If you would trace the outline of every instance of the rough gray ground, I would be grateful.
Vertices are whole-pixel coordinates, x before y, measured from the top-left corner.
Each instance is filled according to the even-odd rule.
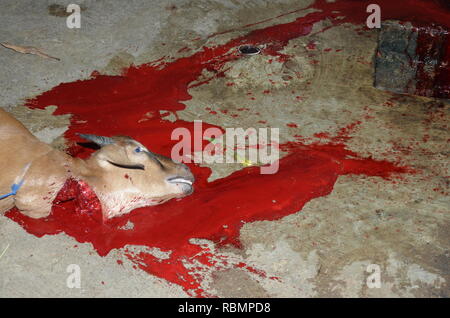
[[[280,127],[280,142],[294,139],[295,134],[317,141],[313,134],[319,132],[334,134],[341,128],[356,121],[361,121],[347,147],[358,153],[380,159],[397,160],[417,169],[418,173],[393,182],[374,177],[346,176],[339,178],[331,195],[310,201],[301,211],[277,221],[264,221],[245,224],[241,232],[242,250],[228,248],[217,250],[209,241],[210,248],[236,262],[243,261],[266,272],[268,277],[275,276],[280,280],[265,278],[245,270],[222,268],[218,270],[204,269],[204,288],[212,294],[224,297],[308,297],[327,296],[350,297],[449,297],[450,270],[449,266],[450,246],[448,183],[448,104],[431,99],[396,95],[373,88],[373,56],[376,47],[377,31],[356,32],[353,25],[345,25],[291,41],[284,51],[296,57],[288,65],[275,62],[269,64],[265,56],[258,56],[244,63],[240,61],[231,62],[226,76],[190,90],[193,97],[179,116],[188,120],[200,118],[213,124],[235,127]],[[62,148],[61,136],[69,118],[51,116],[52,109],[33,111],[21,108],[23,101],[60,83],[88,77],[94,69],[107,74],[115,74],[131,63],[139,64],[167,56],[178,57],[188,53],[175,53],[186,45],[194,51],[202,46],[223,42],[250,31],[239,26],[260,21],[308,5],[311,1],[254,1],[250,4],[234,1],[78,1],[82,6],[82,29],[76,30],[66,29],[64,15],[52,1],[8,1],[3,1],[0,15],[1,41],[43,48],[47,54],[61,58],[59,62],[0,48],[0,105],[9,109],[43,140]],[[89,244],[80,244],[64,234],[39,238],[28,234],[17,224],[4,217],[0,219],[0,297],[127,296],[174,297],[187,296],[180,287],[132,268],[120,249],[105,257],[98,256]],[[82,272],[82,289],[66,288],[67,268],[69,264],[78,264]],[[381,288],[367,288],[368,264],[378,264],[381,270]],[[243,166],[213,165],[213,179],[222,177]],[[307,12],[301,12],[254,26],[261,27],[290,21]],[[213,105],[215,110],[228,109],[230,114],[211,115],[205,108]],[[207,39],[208,35],[230,29],[238,31]],[[328,24],[325,20],[314,28],[319,31]],[[308,49],[307,43],[316,42],[317,49]],[[236,110],[243,106],[249,109],[244,115]],[[285,123],[296,123],[298,128],[288,127]],[[250,90],[256,100],[247,97]],[[62,5],[73,1],[57,1]],[[269,87],[272,93],[262,94]],[[225,82],[235,83],[230,88]],[[266,124],[257,123],[264,118]]]

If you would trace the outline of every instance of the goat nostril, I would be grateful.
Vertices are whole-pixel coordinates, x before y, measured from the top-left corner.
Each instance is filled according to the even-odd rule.
[[[187,165],[183,164],[180,165],[181,170],[180,171],[182,175],[182,177],[188,180],[193,182],[195,179],[190,169]]]

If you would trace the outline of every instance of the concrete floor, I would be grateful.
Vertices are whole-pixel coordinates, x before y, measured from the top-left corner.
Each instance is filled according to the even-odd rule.
[[[450,297],[450,243],[448,183],[448,101],[440,108],[436,100],[421,97],[401,96],[393,101],[393,94],[373,88],[373,67],[371,63],[377,43],[377,30],[360,31],[356,25],[344,24],[316,34],[291,40],[282,52],[295,55],[295,62],[302,67],[303,79],[294,79],[285,87],[273,87],[266,75],[281,76],[283,65],[276,62],[268,64],[265,55],[252,58],[253,67],[243,66],[240,61],[229,62],[226,76],[191,89],[192,100],[186,102],[187,108],[178,114],[181,119],[192,121],[200,116],[204,121],[222,126],[245,127],[259,127],[257,122],[263,118],[271,127],[280,127],[280,142],[295,140],[294,135],[314,138],[316,132],[336,133],[339,129],[358,120],[362,121],[347,143],[347,148],[359,154],[377,159],[396,160],[420,170],[417,174],[408,174],[396,183],[375,177],[349,175],[339,177],[331,194],[311,201],[299,212],[275,221],[261,221],[245,224],[240,233],[243,249],[221,248],[217,252],[252,265],[279,279],[273,280],[243,269],[227,268],[205,273],[204,287],[211,295],[227,297]],[[240,27],[308,6],[312,1],[291,0],[239,2],[233,0],[175,1],[77,1],[83,8],[81,30],[71,30],[65,27],[65,19],[48,7],[56,1],[4,0],[0,13],[1,41],[43,48],[49,54],[61,58],[60,62],[0,48],[0,105],[13,113],[43,140],[61,146],[61,137],[68,124],[68,116],[52,117],[51,111],[29,110],[22,106],[24,101],[61,83],[87,78],[95,69],[103,74],[118,74],[123,67],[155,60],[163,56],[178,58],[193,52],[177,52],[188,45],[194,51],[204,46],[224,43],[255,28],[289,22],[310,11],[302,11],[247,28]],[[120,250],[115,250],[105,257],[98,256],[89,244],[81,244],[65,234],[37,238],[25,232],[20,225],[5,217],[0,217],[0,255],[7,248],[0,260],[0,297],[184,297],[188,295],[181,287],[136,269]],[[220,109],[233,110],[234,105],[250,108],[248,116],[233,118],[221,114],[214,116],[204,109],[212,102]],[[82,289],[66,288],[68,264],[79,264],[82,270]],[[367,288],[368,264],[378,264],[381,269],[381,288]],[[242,166],[214,166],[212,179],[223,177]],[[250,88],[257,97],[256,101],[242,98]],[[302,92],[300,101],[290,94],[293,88]],[[206,37],[211,34],[233,29],[237,30],[211,38]],[[317,48],[312,52],[306,45],[313,40]],[[314,27],[320,29],[327,25],[325,20]],[[231,89],[223,89],[230,80],[234,83]],[[294,122],[298,127],[287,127],[285,122]],[[268,88],[273,89],[269,96],[262,93]],[[319,60],[315,65],[308,62],[312,59]],[[57,0],[62,5],[73,2]],[[245,67],[245,75],[238,76]]]

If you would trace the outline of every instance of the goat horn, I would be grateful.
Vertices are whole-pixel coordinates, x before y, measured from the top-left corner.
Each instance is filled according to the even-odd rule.
[[[109,137],[95,135],[89,134],[76,134],[83,138],[92,142],[93,142],[102,147],[103,146],[114,143],[114,139]]]

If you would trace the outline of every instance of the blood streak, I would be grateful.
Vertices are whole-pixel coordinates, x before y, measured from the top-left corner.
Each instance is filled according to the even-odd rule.
[[[86,185],[70,181],[62,191],[50,217],[38,220],[29,218],[14,210],[7,213],[8,217],[21,224],[26,231],[40,237],[47,234],[66,233],[80,242],[90,242],[102,257],[112,250],[131,245],[154,247],[171,254],[168,259],[159,259],[147,252],[125,252],[141,269],[177,284],[197,295],[206,295],[201,288],[201,278],[193,274],[185,264],[195,260],[205,266],[216,266],[220,260],[210,250],[190,242],[191,238],[209,239],[218,245],[231,244],[240,247],[239,230],[244,223],[259,220],[275,220],[298,211],[311,199],[330,194],[339,175],[354,174],[390,178],[393,173],[405,173],[407,169],[388,162],[362,158],[346,149],[344,144],[350,130],[355,128],[356,123],[343,129],[334,139],[328,134],[321,134],[330,140],[325,144],[304,145],[300,143],[288,143],[281,146],[290,153],[279,161],[279,172],[271,175],[261,175],[259,167],[248,167],[221,179],[209,183],[210,169],[191,164],[191,168],[196,177],[194,194],[181,200],[173,200],[165,204],[136,210],[126,215],[103,222],[98,221],[99,210],[96,199]],[[168,155],[176,141],[171,141],[171,132],[178,127],[186,127],[193,133],[193,123],[180,120],[171,122],[164,119],[160,111],[175,113],[186,108],[182,102],[191,99],[188,89],[198,79],[205,68],[221,76],[225,62],[238,58],[235,48],[244,43],[267,44],[262,54],[284,56],[279,52],[291,39],[309,34],[316,22],[329,18],[335,25],[345,22],[362,23],[366,15],[364,1],[339,1],[332,3],[318,1],[311,7],[319,10],[291,22],[259,29],[220,46],[205,48],[195,54],[167,63],[162,60],[126,70],[122,76],[106,76],[95,74],[88,80],[62,84],[28,102],[27,107],[43,108],[49,105],[58,105],[55,114],[72,114],[71,125],[65,136],[72,140],[78,140],[74,132],[106,135],[125,134],[135,138],[157,153]],[[425,6],[424,1],[407,0],[410,6],[393,4],[389,1],[377,1],[383,5],[383,16],[395,19],[395,11],[401,15],[397,18],[406,18],[405,12],[415,13],[422,23],[432,16],[444,24],[449,22],[439,10],[437,2]],[[85,158],[90,152],[75,145],[70,152]],[[86,206],[97,207],[92,213],[80,213]],[[131,230],[125,226],[129,221],[135,225]],[[250,268],[240,263],[236,267]],[[343,15],[345,19],[335,19]]]

